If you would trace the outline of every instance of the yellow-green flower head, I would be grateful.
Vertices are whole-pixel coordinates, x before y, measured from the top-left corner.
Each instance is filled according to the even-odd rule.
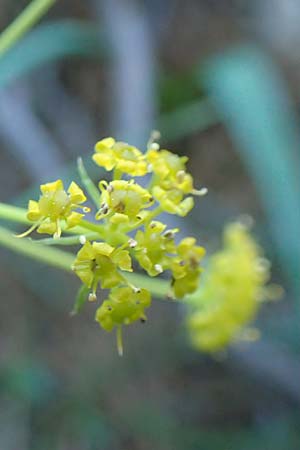
[[[96,143],[95,148],[95,154],[92,156],[97,165],[103,167],[108,171],[114,169],[132,176],[143,176],[148,172],[147,163],[143,154],[135,147],[123,142],[116,142],[111,136]]]
[[[178,189],[173,189],[167,190],[158,185],[157,185],[152,188],[152,194],[154,198],[158,201],[162,210],[171,214],[175,214],[182,217],[186,216],[190,212],[194,205],[194,201],[192,197],[186,197],[185,199],[183,193]]]
[[[191,237],[187,237],[180,242],[176,249],[177,257],[172,260],[171,271],[172,269],[173,282],[172,286],[175,297],[180,298],[184,297],[187,293],[192,293],[198,288],[200,274],[202,271],[199,264],[205,254],[205,248],[196,245],[196,239]]]
[[[75,260],[72,268],[78,276],[87,287],[92,287],[94,293],[95,293],[99,282],[101,282],[101,288],[111,288],[125,282],[118,269],[125,271],[132,272],[131,259],[128,251],[120,248],[115,248],[104,242],[96,242],[90,243],[88,240],[79,251]]]
[[[147,160],[151,167],[153,172],[162,180],[169,178],[176,179],[177,173],[181,172],[185,172],[185,166],[188,159],[187,157],[181,157],[167,150],[162,150],[150,148],[147,153]]]
[[[141,210],[150,207],[153,203],[153,198],[148,191],[132,180],[128,181],[122,180],[111,181],[108,185],[104,180],[99,183],[100,190],[102,191],[100,202],[100,209],[97,217],[108,214],[111,221],[119,223],[128,221],[135,220]]]
[[[207,189],[196,190],[193,185],[193,177],[186,170],[186,163],[189,159],[185,156],[181,157],[166,150],[160,150],[155,146],[154,150],[151,146],[146,155],[149,164],[149,168],[153,171],[156,177],[156,184],[166,191],[176,190],[185,195],[189,194],[200,195],[205,195]]]
[[[138,230],[135,237],[135,240],[137,244],[134,249],[135,257],[139,263],[147,272],[151,276],[155,276],[170,268],[172,254],[176,254],[176,247],[174,241],[175,234],[179,231],[178,229],[166,230],[166,225],[158,221],[153,221],[146,227],[145,231]]]
[[[85,212],[89,211],[89,208],[83,208],[79,205],[87,200],[83,192],[74,181],[71,183],[67,191],[65,191],[62,180],[57,180],[57,181],[45,184],[40,187],[42,195],[40,197],[39,201],[30,200],[28,206],[27,218],[31,221],[37,223],[29,230],[21,236],[29,234],[36,227],[38,233],[43,233],[52,234],[56,237],[59,237],[61,233],[60,222],[61,220],[65,220],[68,229],[77,225],[84,215],[73,210],[80,208]]]
[[[191,310],[186,320],[193,345],[200,350],[211,352],[221,350],[231,342],[239,338],[246,325],[255,317],[261,301],[267,296],[267,289],[265,285],[269,278],[269,263],[262,256],[262,251],[250,235],[246,226],[239,223],[232,223],[225,229],[224,238],[224,248],[212,256],[208,266],[204,273],[202,282],[199,291],[191,303]]]
[[[109,296],[96,311],[96,320],[104,330],[111,331],[115,326],[126,325],[130,324],[138,320],[145,321],[146,319],[144,310],[149,307],[151,303],[151,299],[149,291],[145,289],[136,289],[134,290],[130,287],[122,287],[118,288],[112,289]]]

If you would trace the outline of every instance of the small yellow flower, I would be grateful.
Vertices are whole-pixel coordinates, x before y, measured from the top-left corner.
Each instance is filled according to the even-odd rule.
[[[173,282],[172,286],[175,297],[180,298],[184,297],[187,293],[192,293],[197,289],[199,282],[199,278],[202,271],[199,264],[205,254],[205,248],[196,245],[196,238],[188,237],[182,240],[177,247],[177,257],[172,262],[171,268],[173,277]]]
[[[267,297],[267,289],[265,285],[269,278],[269,263],[262,256],[262,251],[250,235],[246,226],[239,223],[232,223],[225,229],[224,238],[224,248],[212,256],[208,266],[203,275],[203,279],[198,292],[189,303],[190,309],[187,319],[187,324],[193,345],[200,350],[210,352],[221,350],[231,342],[239,338],[246,326],[255,316],[262,300]]]
[[[187,156],[181,157],[177,155],[166,150],[162,150],[154,149],[150,148],[147,153],[147,159],[152,168],[152,171],[162,180],[169,178],[176,179],[177,173],[185,171],[185,165],[188,160]]]
[[[96,143],[95,150],[95,154],[92,156],[95,163],[109,171],[114,169],[132,176],[143,176],[148,172],[147,163],[142,153],[135,147],[123,142],[117,142],[111,136]]]
[[[207,189],[196,190],[193,185],[193,177],[186,170],[186,163],[189,159],[185,156],[181,157],[166,150],[161,150],[158,148],[153,149],[151,147],[146,154],[149,166],[155,175],[156,180],[156,184],[166,191],[176,190],[185,195],[191,194],[196,195],[205,195]]]
[[[134,254],[141,267],[145,269],[150,276],[155,276],[170,268],[171,264],[171,258],[176,254],[176,247],[174,241],[175,234],[180,230],[174,229],[165,231],[166,225],[158,221],[153,221],[145,228],[145,231],[138,230],[135,237],[136,245],[134,249]]]
[[[197,191],[193,186],[193,178],[186,170],[187,157],[181,157],[166,150],[160,150],[157,144],[153,147],[153,143],[148,150],[146,155],[150,168],[153,173],[153,181],[151,187],[151,193],[156,200],[160,203],[162,210],[171,214],[175,214],[183,217],[187,215],[194,206],[194,201],[192,197],[184,197],[189,194],[198,195],[205,195],[208,190],[204,188]]]
[[[64,220],[68,229],[78,225],[83,216],[85,215],[74,210],[79,208],[83,210],[83,212],[88,212],[89,208],[82,207],[79,205],[87,200],[83,192],[75,182],[72,182],[66,193],[62,180],[57,180],[57,181],[45,184],[40,186],[41,194],[39,201],[30,200],[28,206],[27,219],[35,223],[28,231],[18,236],[21,237],[25,236],[35,229],[40,233],[52,234],[56,237],[60,237],[61,233],[61,228],[60,221]]]
[[[152,205],[154,200],[147,190],[143,188],[132,180],[131,181],[117,180],[108,184],[102,181],[99,185],[100,189],[102,192],[100,201],[101,205],[97,217],[98,218],[104,215],[109,215],[110,219],[113,223],[125,223],[130,220],[135,220],[138,215],[143,209],[148,208]]]
[[[110,332],[115,326],[128,325],[138,320],[146,321],[146,318],[144,310],[149,307],[151,303],[151,299],[149,291],[145,289],[133,289],[129,287],[119,287],[111,290],[109,297],[101,305],[96,312],[96,321],[98,321],[102,328]]]
[[[183,193],[178,189],[174,189],[166,190],[161,187],[157,185],[153,187],[152,192],[153,196],[159,203],[162,210],[171,214],[175,214],[182,217],[186,216],[190,212],[194,205],[194,201],[192,197],[186,197],[185,199]]]
[[[102,288],[112,288],[124,282],[124,277],[120,274],[118,269],[125,271],[132,272],[131,259],[128,251],[121,248],[115,248],[104,242],[96,242],[90,243],[88,240],[79,251],[75,260],[72,268],[85,285],[90,288],[92,288],[94,294],[100,281]]]

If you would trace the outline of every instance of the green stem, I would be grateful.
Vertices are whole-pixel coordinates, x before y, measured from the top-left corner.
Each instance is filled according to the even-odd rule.
[[[23,224],[29,224],[33,223],[29,221],[26,216],[27,212],[27,210],[15,206],[9,205],[2,203],[0,203],[0,219],[2,219],[6,220]]]
[[[91,199],[94,203],[97,208],[99,208],[100,202],[100,195],[99,191],[89,176],[85,168],[83,163],[82,158],[79,157],[77,160],[77,166],[79,175],[84,186]]]
[[[121,180],[122,176],[122,171],[116,168],[115,168],[113,172],[113,181]]]
[[[51,266],[64,270],[71,271],[71,266],[74,260],[74,255],[57,249],[47,247],[42,245],[43,244],[37,245],[29,240],[21,239],[14,237],[11,232],[4,228],[0,226],[0,244],[5,247],[11,250],[24,255],[38,261],[43,262]]]
[[[30,241],[36,244],[51,245],[57,245],[61,246],[68,245],[76,245],[85,243],[81,240],[85,238],[88,240],[94,240],[99,238],[99,234],[93,233],[89,233],[87,234],[74,236],[66,237],[62,237],[58,239],[51,238],[47,238],[36,240],[34,240]]]
[[[81,220],[79,223],[80,227],[86,229],[96,232],[102,237],[106,236],[105,235],[105,227],[101,225],[90,222],[85,220]]]
[[[0,38],[0,56],[3,56],[19,39],[35,25],[38,21],[50,8],[57,0],[33,0],[13,22],[1,33]]]
[[[149,290],[151,294],[157,297],[162,299],[166,299],[170,290],[170,283],[166,280],[155,278],[140,274],[134,273],[126,273],[126,278],[132,285]]]
[[[154,187],[156,183],[158,178],[153,172],[149,183],[147,187],[147,189],[151,194],[152,192],[153,185]]]
[[[30,239],[19,239],[13,236],[10,231],[0,226],[0,245],[1,245],[17,253],[22,254],[30,258],[47,264],[54,267],[68,271],[70,271],[75,257],[73,254],[54,248],[49,248],[48,246],[41,244],[38,245]],[[164,280],[150,278],[147,276],[139,274],[128,274],[126,276],[132,284],[149,290],[154,296],[161,298],[165,298],[169,289],[169,283]]]

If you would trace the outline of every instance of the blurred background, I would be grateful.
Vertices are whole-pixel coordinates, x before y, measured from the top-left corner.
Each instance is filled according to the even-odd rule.
[[[190,218],[177,224],[187,232],[192,233],[212,252],[219,247],[222,228],[226,222],[248,213],[256,220],[254,230],[272,263],[273,281],[284,286],[285,294],[281,301],[264,306],[256,324],[263,333],[259,342],[233,346],[224,354],[214,358],[195,352],[189,345],[182,322],[184,311],[166,302],[155,301],[146,324],[137,324],[125,330],[125,356],[119,359],[115,347],[115,337],[100,330],[94,319],[94,305],[87,305],[81,315],[69,317],[79,282],[73,277],[0,249],[0,319],[1,333],[0,356],[0,448],[4,450],[222,450],[298,450],[300,445],[300,326],[300,242],[299,238],[300,222],[300,124],[299,115],[300,93],[300,3],[296,0],[163,0],[59,0],[39,24],[0,60],[0,201],[25,207],[29,198],[37,198],[39,183],[61,178],[67,182],[76,177],[75,162],[77,156],[90,157],[96,140],[109,135],[144,148],[152,129],[159,129],[162,135],[161,144],[180,154],[187,154],[196,186],[208,186],[209,195],[199,200]],[[0,26],[2,31],[29,2],[24,0],[0,0]],[[87,162],[92,174],[99,179],[99,171]]]

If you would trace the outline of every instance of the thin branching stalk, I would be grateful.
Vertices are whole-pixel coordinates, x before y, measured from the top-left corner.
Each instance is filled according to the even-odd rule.
[[[28,239],[19,239],[16,237],[8,230],[3,227],[0,227],[0,244],[5,247],[11,250],[24,255],[30,258],[47,264],[54,267],[65,270],[70,271],[74,259],[74,255],[60,250],[41,245],[37,245]]]
[[[70,272],[75,258],[73,254],[42,244],[38,244],[30,239],[18,239],[8,230],[0,226],[0,245],[25,256],[48,265]],[[132,284],[148,289],[154,295],[159,298],[166,298],[168,292],[169,286],[167,282],[163,280],[153,279],[144,275],[131,273],[126,275]]]
[[[82,158],[78,158],[77,160],[77,164],[78,172],[80,176],[82,183],[90,197],[93,201],[96,207],[99,208],[100,204],[100,196],[99,191],[89,176],[84,166]]]

